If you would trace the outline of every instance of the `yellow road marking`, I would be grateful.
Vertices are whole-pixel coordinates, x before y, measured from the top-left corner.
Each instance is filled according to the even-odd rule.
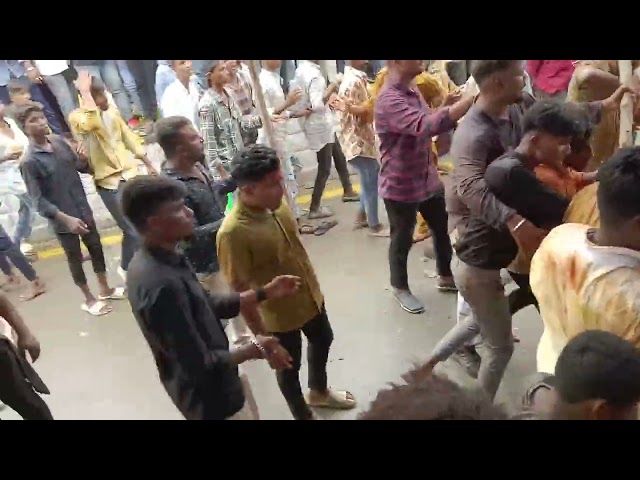
[[[43,250],[38,250],[38,259],[45,259],[60,256],[64,254],[62,247],[53,247],[51,248],[47,248]],[[103,236],[101,239],[103,246],[113,245],[121,242],[122,238],[122,234],[115,234],[117,235]],[[338,188],[334,189],[324,191],[323,199],[330,199],[342,196],[343,192],[343,188]],[[302,194],[297,197],[296,203],[302,205],[309,204],[311,200],[311,194]],[[360,186],[358,183],[353,185],[355,191],[360,192]]]

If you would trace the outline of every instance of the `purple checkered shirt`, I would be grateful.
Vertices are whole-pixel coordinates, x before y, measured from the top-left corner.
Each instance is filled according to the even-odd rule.
[[[375,126],[380,142],[381,165],[379,190],[381,198],[403,202],[420,202],[443,187],[432,159],[432,137],[453,129],[456,124],[450,117],[448,107],[432,111],[417,90],[388,79],[378,97],[375,104]]]

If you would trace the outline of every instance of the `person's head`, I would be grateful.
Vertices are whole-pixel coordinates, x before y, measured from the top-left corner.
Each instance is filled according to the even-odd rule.
[[[188,82],[193,72],[192,67],[192,60],[171,60],[171,66],[175,73],[177,78],[183,82]]]
[[[15,79],[9,81],[7,85],[7,89],[11,103],[18,106],[28,104],[31,100],[31,95],[29,87],[25,82]]]
[[[523,138],[520,146],[525,146],[528,156],[537,164],[545,164],[560,167],[567,155],[571,152],[571,142],[576,135],[581,132],[581,124],[573,111],[565,107],[564,103],[553,101],[538,101],[526,111],[523,120]]]
[[[609,332],[593,330],[579,334],[569,341],[561,353],[556,364],[553,382],[555,401],[551,415],[555,419],[601,420],[636,420],[638,416],[638,404],[640,400],[640,351],[629,342]]]
[[[163,150],[166,158],[174,161],[194,164],[198,162],[203,162],[205,157],[202,138],[192,125],[191,121],[184,117],[180,116],[171,116],[160,119],[155,125],[155,134],[157,142]]]
[[[232,161],[231,176],[237,184],[241,197],[246,204],[255,208],[274,210],[280,207],[284,193],[283,178],[279,159],[275,150],[263,145],[253,145],[239,151],[234,157]]]
[[[597,203],[600,214],[601,228],[607,230],[609,234],[615,235],[631,248],[640,250],[640,147],[621,148],[600,167],[597,175],[599,182],[597,197]]]
[[[137,230],[148,242],[164,244],[174,244],[193,235],[193,213],[185,204],[186,188],[182,182],[163,176],[142,175],[128,181],[123,189],[121,203],[123,212]]]
[[[424,372],[425,366],[414,369],[404,376],[406,384],[392,384],[389,388],[379,391],[368,410],[359,415],[358,420],[489,420],[506,419],[508,415],[498,406],[494,404],[483,392],[467,390],[447,379],[434,374],[428,375]]]
[[[483,96],[505,105],[516,103],[522,98],[522,91],[525,85],[523,65],[521,60],[473,60],[471,68],[471,74],[477,84],[481,94]]]
[[[235,77],[240,67],[240,60],[226,60],[227,68],[232,79]]]
[[[100,110],[104,111],[108,110],[110,106],[106,92],[106,88],[103,82],[99,79],[95,77],[91,78],[90,92],[94,101],[96,105]]]
[[[398,77],[404,81],[410,81],[424,71],[423,60],[388,60],[387,64],[390,72],[394,72]]]
[[[564,161],[565,165],[570,167],[577,171],[584,171],[589,161],[593,155],[590,142],[594,126],[589,114],[583,105],[566,102],[565,104],[566,108],[575,110],[578,119],[581,125],[580,131],[573,138],[571,144],[571,151]]]
[[[223,60],[209,60],[206,70],[207,74],[206,74],[209,87],[220,88],[229,83],[231,76],[227,67],[227,62]]]
[[[365,71],[369,62],[368,60],[349,60],[348,63],[349,61],[350,66],[358,70]]]
[[[15,118],[23,132],[30,138],[37,140],[43,139],[49,132],[48,122],[42,105],[36,102],[30,102],[26,104],[18,106],[15,113]]]
[[[276,71],[276,72],[280,70],[282,64],[282,60],[262,60],[262,64],[264,68],[270,71]]]

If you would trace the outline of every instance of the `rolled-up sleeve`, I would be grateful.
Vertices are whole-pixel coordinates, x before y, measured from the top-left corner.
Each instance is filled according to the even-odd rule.
[[[385,132],[422,137],[432,137],[449,131],[456,126],[456,122],[451,119],[448,107],[432,111],[412,105],[400,91],[393,87],[381,93],[375,105],[375,115],[376,129],[381,132]]]

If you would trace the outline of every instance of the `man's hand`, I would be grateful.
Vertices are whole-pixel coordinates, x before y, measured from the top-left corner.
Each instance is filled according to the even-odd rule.
[[[290,107],[298,102],[302,96],[302,89],[299,87],[289,92],[286,99],[287,107]]]
[[[537,227],[527,220],[518,215],[514,215],[507,223],[510,232],[520,249],[528,258],[532,258],[535,252],[548,232]]]
[[[602,109],[608,112],[613,111],[617,111],[620,107],[621,102],[625,94],[628,93],[632,95],[635,103],[638,100],[639,92],[627,86],[621,85],[611,96],[606,99],[602,101]]]
[[[292,358],[285,348],[282,346],[277,338],[269,336],[256,335],[256,341],[263,351],[264,357],[269,363],[274,370],[290,369],[292,365]]]
[[[298,290],[301,284],[301,280],[299,277],[290,275],[284,275],[276,277],[264,287],[268,299],[275,299],[282,298],[294,295]]]
[[[17,344],[18,349],[21,355],[26,359],[26,352],[28,352],[31,358],[31,361],[34,362],[39,358],[41,351],[41,347],[39,341],[30,333],[18,337]]]
[[[37,68],[33,66],[29,67],[28,66],[26,73],[28,78],[31,83],[36,84],[41,84],[43,83],[43,79],[41,74]]]
[[[78,77],[74,84],[80,93],[86,93],[90,92],[91,82],[91,76],[89,72],[85,70],[80,70],[78,73]]]
[[[441,106],[447,106],[452,105],[462,99],[462,95],[459,91],[455,91],[446,95],[443,101],[442,102]]]
[[[68,217],[65,221],[65,223],[70,232],[75,234],[82,235],[89,233],[88,227],[86,223],[80,219],[73,217]]]

